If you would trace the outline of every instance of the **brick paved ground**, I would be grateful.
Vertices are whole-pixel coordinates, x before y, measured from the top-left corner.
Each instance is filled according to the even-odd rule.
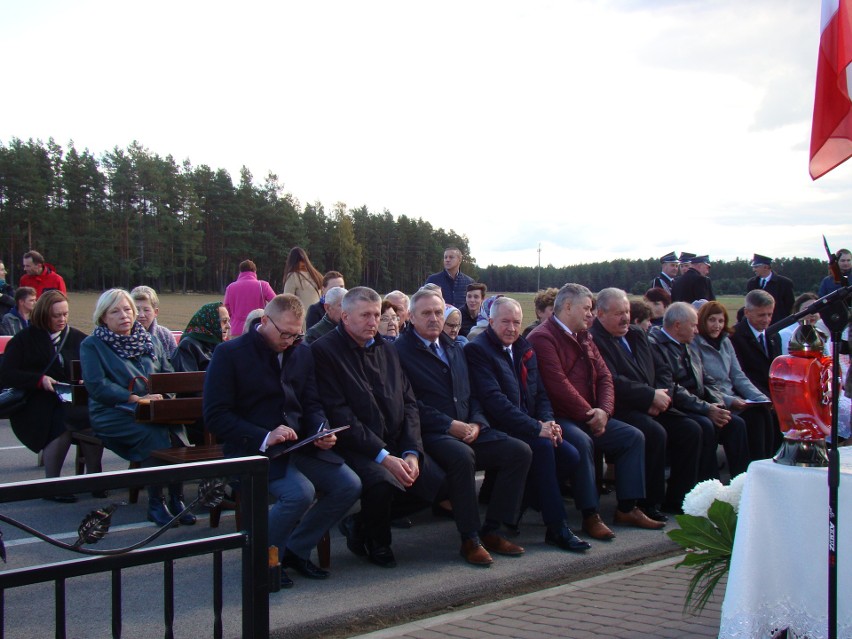
[[[724,591],[724,581],[717,589],[717,593],[700,616],[683,616],[682,605],[692,571],[674,566],[680,558],[671,558],[533,593],[407,624],[360,636],[354,639],[440,639],[444,638],[481,639],[495,637],[521,639],[567,638],[572,639],[601,639],[618,638],[643,639],[715,637],[719,634],[721,595]]]

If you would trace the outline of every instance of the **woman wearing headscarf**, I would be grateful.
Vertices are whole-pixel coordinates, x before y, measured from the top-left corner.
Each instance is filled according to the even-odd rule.
[[[176,350],[171,359],[172,366],[176,372],[205,371],[212,357],[215,347],[227,339],[230,327],[230,317],[227,309],[222,302],[213,302],[204,305],[193,315],[186,327]]]

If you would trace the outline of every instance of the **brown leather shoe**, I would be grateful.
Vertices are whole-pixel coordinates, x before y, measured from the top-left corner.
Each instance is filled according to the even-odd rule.
[[[615,535],[611,529],[605,525],[598,513],[583,518],[582,526],[582,530],[588,535],[596,540],[607,541],[614,539]]]
[[[482,567],[488,567],[493,563],[493,559],[488,552],[477,539],[466,539],[461,546],[460,553],[467,562],[475,566]]]
[[[486,549],[492,553],[509,556],[520,556],[525,552],[524,548],[509,541],[503,537],[496,533],[491,533],[481,536],[481,543]]]
[[[614,522],[617,525],[632,526],[645,529],[658,530],[665,527],[665,522],[656,521],[650,518],[638,507],[634,507],[629,513],[624,513],[618,510],[615,511]]]

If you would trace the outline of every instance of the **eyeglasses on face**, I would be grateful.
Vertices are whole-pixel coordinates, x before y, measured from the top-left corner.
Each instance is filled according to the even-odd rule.
[[[276,324],[270,315],[265,315],[279,333],[280,340],[284,340],[296,342],[300,342],[306,335],[302,333],[288,333],[281,331],[280,327]]]
[[[380,323],[383,322],[387,323],[392,322],[396,323],[397,322],[399,318],[395,315],[391,316],[386,315],[382,315],[380,318]]]

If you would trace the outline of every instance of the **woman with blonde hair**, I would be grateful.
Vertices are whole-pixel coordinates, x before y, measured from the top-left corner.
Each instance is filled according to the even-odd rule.
[[[80,358],[84,382],[89,395],[90,422],[95,433],[105,446],[124,459],[141,462],[142,467],[156,466],[159,462],[151,456],[155,450],[186,445],[183,426],[136,422],[135,407],[139,401],[163,399],[161,395],[148,393],[147,379],[152,373],[172,372],[172,367],[162,344],[147,331],[137,319],[136,304],[128,292],[122,289],[111,289],[104,292],[97,301],[93,317],[96,326],[92,334],[83,341],[80,347]],[[148,520],[162,527],[184,508],[181,483],[169,485],[170,499],[167,507],[161,486],[149,486]],[[179,518],[179,524],[192,525],[197,520],[190,511]]]

